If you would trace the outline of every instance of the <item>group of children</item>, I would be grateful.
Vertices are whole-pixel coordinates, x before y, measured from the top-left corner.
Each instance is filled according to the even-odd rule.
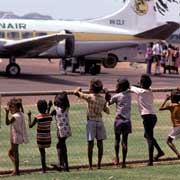
[[[97,167],[101,169],[101,163],[103,155],[103,142],[106,138],[106,132],[103,120],[102,112],[109,114],[110,110],[109,106],[112,104],[116,104],[116,112],[114,124],[115,144],[114,143],[115,155],[114,164],[119,165],[119,158],[120,140],[122,147],[122,168],[126,168],[126,158],[128,150],[128,136],[131,131],[131,92],[137,93],[139,110],[141,116],[143,120],[144,130],[144,136],[147,140],[148,146],[149,158],[148,165],[153,166],[153,161],[157,161],[160,157],[164,156],[164,153],[158,144],[154,136],[154,128],[157,122],[157,118],[153,104],[153,94],[150,88],[152,83],[151,78],[145,74],[141,76],[139,85],[132,87],[127,79],[118,79],[116,86],[116,94],[112,96],[107,89],[103,89],[103,85],[101,81],[96,79],[91,80],[89,86],[89,93],[82,92],[81,88],[77,88],[74,92],[75,95],[87,102],[87,121],[86,128],[88,147],[88,152],[89,169],[92,170],[93,166],[92,160],[93,158],[93,154],[94,140],[97,139],[98,159]],[[56,145],[59,163],[52,165],[56,168],[61,170],[62,168],[66,171],[69,171],[68,159],[66,143],[66,139],[71,135],[71,130],[69,122],[69,111],[70,105],[67,93],[63,92],[55,96],[54,103],[54,108],[50,113],[50,110],[53,104],[52,101],[46,102],[46,100],[40,100],[37,102],[37,106],[39,113],[35,116],[33,122],[31,119],[31,111],[28,112],[28,123],[30,129],[37,123],[37,144],[41,155],[42,173],[46,172],[45,148],[51,147],[51,125],[52,117],[55,116],[57,128],[57,132],[58,144]],[[27,136],[23,111],[22,100],[13,98],[9,101],[7,109],[6,107],[6,124],[10,126],[10,137],[11,147],[9,151],[9,156],[15,166],[12,175],[19,175],[19,161],[18,144],[27,143]],[[180,158],[180,154],[173,143],[173,139],[180,137],[180,90],[172,91],[171,95],[166,98],[165,102],[161,105],[160,110],[170,110],[171,114],[171,119],[173,123],[173,128],[167,139],[167,143],[176,154],[178,158]],[[154,147],[157,149],[157,155],[153,157]],[[9,110],[13,116],[9,119]],[[171,103],[167,104],[167,103],[171,98]],[[105,96],[101,94],[105,92]]]

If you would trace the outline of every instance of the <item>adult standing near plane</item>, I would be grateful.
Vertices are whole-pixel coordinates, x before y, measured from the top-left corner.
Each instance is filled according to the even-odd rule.
[[[161,74],[160,71],[160,64],[161,56],[163,49],[162,50],[162,45],[161,41],[157,41],[153,46],[152,48],[153,54],[153,58],[156,64],[155,65],[155,75],[160,75]]]
[[[153,45],[153,42],[150,42],[147,46],[145,57],[147,66],[146,69],[146,73],[150,75],[151,73],[151,68],[153,60],[153,53],[152,49]]]

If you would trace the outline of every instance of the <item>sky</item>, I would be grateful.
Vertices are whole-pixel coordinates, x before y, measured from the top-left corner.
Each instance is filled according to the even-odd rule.
[[[94,18],[102,16],[107,15],[120,9],[124,4],[123,5],[123,0],[0,0],[0,11],[9,11],[21,16],[28,13],[36,12],[45,15],[50,15],[52,18],[57,19],[75,19],[73,20],[81,19],[85,19]],[[180,6],[177,6],[177,4],[171,4],[170,10],[167,14],[168,20],[173,20],[175,16],[178,17],[178,22],[180,22]],[[161,17],[160,15],[160,19],[164,19]]]
[[[11,11],[18,15],[23,15],[27,13],[36,12],[40,13],[44,15],[49,15],[53,17],[55,19],[84,19],[97,17],[109,14],[117,10],[121,7],[123,6],[123,0],[0,0],[0,11]]]

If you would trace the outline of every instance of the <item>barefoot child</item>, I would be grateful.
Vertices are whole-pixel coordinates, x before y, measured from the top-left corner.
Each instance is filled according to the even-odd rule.
[[[131,93],[129,90],[130,87],[129,82],[127,79],[118,79],[116,87],[116,90],[117,94],[116,94],[110,99],[109,104],[110,105],[115,103],[116,105],[116,114],[114,123],[115,143],[115,147],[114,145],[115,151],[115,162],[114,162],[117,166],[119,163],[119,151],[120,137],[122,134],[122,144],[121,142],[122,148],[122,156],[123,154],[122,168],[125,168],[126,166],[126,159],[128,147],[128,134],[131,133],[131,120],[130,116],[131,112]]]
[[[46,165],[46,155],[45,148],[46,148],[50,147],[51,143],[51,135],[50,130],[51,126],[52,116],[51,115],[47,113],[47,104],[46,100],[40,100],[37,102],[37,106],[39,113],[34,118],[33,123],[31,120],[31,111],[29,111],[28,116],[29,129],[30,128],[32,128],[36,123],[37,125],[37,142],[39,149],[41,157],[42,171],[44,173],[45,173],[47,168]]]
[[[172,130],[171,131],[168,136],[167,141],[168,146],[173,150],[179,159],[180,159],[180,154],[178,150],[176,148],[173,142],[174,139],[176,139],[180,138],[180,90],[175,90],[171,92],[171,96],[167,96],[167,97],[159,109],[160,111],[165,110],[169,110],[171,114],[171,119],[173,126]],[[171,100],[171,103],[168,103],[169,100]]]
[[[92,163],[93,153],[94,141],[95,137],[97,139],[98,155],[98,163],[97,165],[99,170],[101,167],[101,162],[103,154],[103,140],[106,139],[106,134],[104,124],[102,118],[102,113],[103,111],[109,114],[109,109],[106,104],[105,98],[99,94],[101,93],[103,89],[103,85],[101,81],[99,80],[94,79],[90,81],[90,84],[89,89],[90,93],[88,94],[81,92],[81,89],[79,88],[74,91],[74,94],[79,97],[83,99],[87,102],[88,106],[87,113],[87,123],[86,127],[87,131],[88,151],[89,169],[92,170]]]
[[[67,93],[66,92],[62,92],[55,96],[54,103],[54,110],[52,110],[51,115],[56,117],[57,132],[58,142],[56,146],[57,149],[58,159],[59,160],[58,165],[52,165],[56,168],[61,170],[62,167],[64,170],[65,171],[69,171],[68,158],[67,151],[66,140],[70,135],[71,137],[71,130],[69,122],[69,111],[70,105]]]
[[[21,99],[12,98],[8,103],[8,106],[9,107],[5,108],[6,114],[6,125],[10,125],[10,137],[11,147],[9,150],[8,154],[14,166],[14,171],[13,169],[12,175],[19,175],[19,144],[26,143],[28,142],[27,137],[27,135],[25,123],[24,114],[22,111],[23,110],[22,103]],[[9,116],[9,111],[12,115],[12,117],[10,119]]]

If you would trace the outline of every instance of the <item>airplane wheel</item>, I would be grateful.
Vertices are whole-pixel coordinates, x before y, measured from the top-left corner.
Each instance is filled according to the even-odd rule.
[[[103,66],[106,68],[114,68],[117,64],[118,60],[116,56],[114,55],[108,55],[108,57],[107,58],[103,60]]]
[[[16,76],[20,74],[20,66],[19,65],[15,63],[13,63],[9,64],[6,68],[6,71],[7,75],[12,76]]]

